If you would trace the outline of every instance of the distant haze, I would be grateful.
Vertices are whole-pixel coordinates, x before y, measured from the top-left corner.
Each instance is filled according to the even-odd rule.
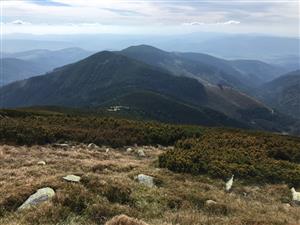
[[[288,38],[262,35],[213,33],[209,32],[198,32],[179,35],[136,35],[114,34],[91,34],[53,35],[14,34],[6,35],[3,40],[2,52],[15,52],[26,51],[34,49],[42,49],[57,50],[65,48],[78,47],[95,52],[105,50],[120,50],[129,46],[144,44],[151,45],[168,51],[191,52],[196,52],[205,53],[228,59],[256,59],[280,65],[287,64],[291,70],[299,68],[299,38]]]

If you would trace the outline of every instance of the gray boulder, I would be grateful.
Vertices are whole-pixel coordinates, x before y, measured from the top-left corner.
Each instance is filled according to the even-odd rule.
[[[55,196],[55,192],[52,188],[46,187],[44,188],[38,189],[37,192],[30,196],[18,209],[21,210],[29,208],[32,206],[34,206],[46,201],[50,199]]]
[[[65,180],[71,182],[80,182],[81,178],[81,177],[74,175],[68,175],[62,178]]]
[[[145,153],[143,149],[139,149],[137,152],[137,155],[140,157],[146,157]]]
[[[151,188],[154,187],[155,187],[154,181],[154,177],[143,174],[139,174],[136,178],[137,181],[142,184],[146,186]]]
[[[98,149],[99,147],[99,146],[93,143],[90,143],[90,145],[89,143],[87,147],[91,149]]]

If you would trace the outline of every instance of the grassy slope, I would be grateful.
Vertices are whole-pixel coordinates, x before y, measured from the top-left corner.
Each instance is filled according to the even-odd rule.
[[[123,213],[142,219],[151,225],[169,225],[173,224],[184,225],[207,225],[211,224],[220,225],[255,225],[259,224],[272,225],[298,224],[300,210],[296,207],[288,207],[284,204],[290,201],[291,197],[287,185],[245,186],[238,181],[234,183],[233,191],[229,194],[224,192],[224,181],[216,179],[210,179],[205,176],[197,176],[177,174],[167,170],[155,168],[157,156],[166,150],[150,147],[144,147],[147,157],[141,159],[130,153],[126,153],[125,148],[113,149],[108,153],[97,150],[90,150],[84,145],[78,145],[68,149],[55,148],[49,145],[44,146],[16,147],[4,145],[0,147],[0,171],[1,175],[0,190],[0,224],[5,225],[52,225],[56,224],[65,225],[95,225],[103,224],[112,216]],[[15,212],[16,208],[31,194],[37,189],[48,185],[56,190],[56,195],[51,201],[23,212]],[[158,188],[148,188],[136,182],[133,178],[140,173],[155,176]],[[62,176],[73,173],[83,177],[80,183],[67,183],[62,180]],[[216,200],[218,204],[211,206],[204,205],[207,199]],[[44,160],[48,163],[44,166],[36,165],[39,160]]]
[[[270,225],[296,224],[300,222],[299,209],[284,205],[291,201],[289,187],[286,183],[299,185],[299,175],[300,143],[299,138],[260,132],[252,132],[234,129],[214,128],[207,128],[192,126],[182,126],[102,117],[73,115],[42,110],[2,110],[0,114],[0,135],[2,144],[0,148],[0,225],[23,225],[50,224],[71,225],[102,224],[114,215],[123,213],[143,219],[151,225],[172,224],[186,225],[197,224]],[[57,194],[53,200],[38,207],[22,213],[16,212],[16,208],[37,188],[49,186],[55,189]],[[45,144],[57,141],[69,141],[75,143],[86,142],[94,142],[100,145],[120,146],[108,152],[88,149],[86,145],[78,144],[66,149],[55,148]],[[133,154],[125,152],[126,146],[136,144],[141,145],[172,145],[177,143],[175,149],[144,147],[147,157],[142,159]],[[158,188],[150,189],[136,183],[133,179],[139,172],[155,176]],[[233,193],[224,193],[224,179],[232,173],[236,174]],[[64,183],[60,177],[72,173],[82,176],[82,182],[78,184]],[[204,205],[207,199],[218,201],[216,205],[210,206]],[[38,160],[44,160],[48,163],[43,168],[37,165]],[[18,146],[21,144],[44,144],[30,147]],[[171,169],[158,168],[158,163]],[[14,144],[15,146],[2,145],[6,143]],[[175,172],[189,172],[184,174]]]

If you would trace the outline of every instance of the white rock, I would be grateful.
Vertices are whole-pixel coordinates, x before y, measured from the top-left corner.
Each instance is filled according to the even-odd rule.
[[[111,150],[109,148],[106,148],[105,152],[107,153]]]
[[[147,186],[151,188],[154,187],[155,187],[154,180],[155,179],[151,176],[150,176],[143,174],[139,174],[136,178],[138,182]]]
[[[234,179],[234,175],[232,175],[230,179],[226,182],[225,187],[225,189],[228,193],[231,189],[233,184]]]
[[[99,146],[93,143],[90,143],[90,145],[89,143],[87,147],[91,149],[98,148],[99,148]]]
[[[130,153],[134,150],[133,149],[129,147],[129,148],[126,149],[126,152]]]
[[[217,204],[217,202],[213,200],[206,200],[206,205],[212,205]]]
[[[137,152],[137,155],[140,157],[146,157],[145,153],[143,149],[139,149]]]
[[[68,148],[69,146],[69,144],[63,143],[64,144],[57,143],[52,145],[55,147]]]
[[[40,165],[46,165],[46,162],[44,161],[38,161],[37,164]]]
[[[62,178],[64,179],[64,180],[72,182],[79,182],[81,179],[81,177],[74,175],[68,175]]]
[[[28,208],[29,208],[32,206],[37,205],[50,199],[55,195],[55,191],[51,188],[47,187],[39,189],[38,188],[37,192],[30,196],[18,209],[21,210]]]
[[[300,204],[300,192],[297,192],[293,186],[291,189],[292,196],[292,200],[296,202],[299,202]]]

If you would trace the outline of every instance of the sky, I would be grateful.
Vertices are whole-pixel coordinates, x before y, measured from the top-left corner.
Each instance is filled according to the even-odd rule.
[[[0,1],[1,9],[1,34],[23,33],[30,34],[94,34],[98,33],[170,35],[198,32],[250,33],[297,37],[300,37],[299,30],[299,0],[251,0],[189,0],[80,0],[25,0],[21,1],[7,0]]]

